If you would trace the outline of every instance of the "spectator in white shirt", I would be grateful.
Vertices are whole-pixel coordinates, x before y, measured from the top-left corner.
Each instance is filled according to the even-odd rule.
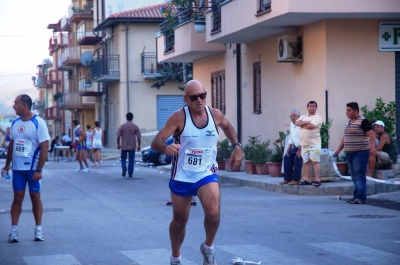
[[[288,144],[289,144],[286,152],[284,156],[284,181],[280,182],[281,185],[287,184],[292,185],[297,185],[300,183],[303,160],[301,156],[301,149],[299,131],[300,133],[300,127],[295,125],[296,120],[299,119],[300,115],[299,111],[295,110],[292,110],[290,116],[291,121],[290,126],[290,131]]]

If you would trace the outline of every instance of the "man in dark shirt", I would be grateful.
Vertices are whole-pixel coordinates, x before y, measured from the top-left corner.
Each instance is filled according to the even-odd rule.
[[[128,172],[129,177],[132,177],[134,168],[135,150],[140,151],[141,139],[141,134],[138,126],[132,122],[133,118],[133,114],[129,112],[126,115],[127,122],[123,123],[119,128],[116,134],[117,138],[117,146],[120,151],[121,149],[121,158],[122,176],[125,177],[127,169],[126,164],[126,160],[128,154],[129,159]],[[137,142],[137,148],[136,145],[136,140]],[[120,140],[122,136],[122,141]]]

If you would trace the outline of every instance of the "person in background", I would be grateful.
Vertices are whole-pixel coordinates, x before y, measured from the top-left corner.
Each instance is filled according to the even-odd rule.
[[[346,114],[349,120],[345,125],[344,131],[344,135],[334,155],[337,156],[344,147],[346,153],[347,161],[352,180],[355,186],[353,198],[347,201],[349,204],[365,204],[367,199],[366,172],[370,153],[375,154],[375,135],[369,121],[359,115],[359,106],[357,102],[351,102],[346,104]]]
[[[92,133],[91,126],[92,125],[88,124],[86,126],[86,152],[85,150],[86,155],[85,156],[88,164],[90,164],[90,162],[93,162],[92,145]]]
[[[76,158],[79,164],[79,169],[78,167],[77,171],[87,172],[90,170],[85,156],[86,144],[86,135],[85,131],[81,128],[78,121],[77,120],[73,120],[73,124],[75,125],[74,136],[75,134],[75,141],[74,143],[76,147]],[[83,166],[84,163],[86,167]]]
[[[129,160],[128,169],[128,173],[129,177],[133,177],[135,155],[136,149],[139,153],[140,149],[141,141],[141,134],[138,126],[132,122],[133,118],[133,114],[129,112],[126,116],[127,121],[120,126],[116,134],[117,138],[117,146],[120,151],[121,149],[121,158],[122,176],[125,177],[127,169],[126,165],[126,161],[127,155]]]
[[[379,167],[389,166],[397,163],[398,156],[398,152],[397,143],[393,136],[389,133],[385,131],[385,125],[383,121],[379,120],[373,123],[373,128],[376,138],[375,145],[375,149],[374,153],[370,153],[368,170],[367,172],[367,176],[373,176],[374,168]]]
[[[299,126],[295,125],[296,120],[299,119],[300,115],[299,111],[295,110],[292,110],[290,116],[291,121],[290,126],[290,131],[288,145],[289,143],[286,153],[284,157],[284,181],[280,182],[281,185],[287,184],[292,185],[296,185],[300,184],[302,166],[303,162],[301,155],[301,143],[299,134],[300,130]]]
[[[321,185],[320,176],[320,156],[321,144],[320,129],[322,124],[322,120],[321,116],[317,112],[317,103],[314,101],[309,101],[307,104],[307,108],[308,112],[306,115],[302,115],[295,123],[295,125],[300,127],[301,153],[305,169],[305,180],[299,184],[302,185],[313,185],[317,187]],[[315,181],[311,182],[310,178],[311,170],[311,164],[313,164],[314,171],[315,175]]]
[[[93,165],[91,166],[96,166],[101,167],[101,154],[102,148],[104,145],[104,135],[103,131],[100,127],[100,123],[97,121],[95,121],[95,127],[92,132],[92,138],[93,158]]]
[[[61,142],[63,146],[67,146],[70,148],[70,152],[71,158],[73,154],[72,151],[73,148],[72,143],[72,139],[67,135],[66,134],[64,131],[62,134]]]
[[[19,117],[13,120],[11,127],[10,139],[6,161],[3,170],[8,172],[12,161],[12,183],[14,194],[13,201],[11,207],[11,221],[12,227],[9,235],[8,242],[13,243],[18,241],[18,224],[20,215],[22,211],[22,205],[25,195],[26,184],[28,183],[29,189],[29,194],[32,204],[32,210],[34,217],[36,226],[34,230],[34,241],[44,241],[44,236],[42,226],[43,207],[41,199],[41,181],[43,176],[42,171],[47,157],[50,137],[47,126],[44,120],[31,112],[32,100],[27,94],[21,94],[15,99],[13,108]]]
[[[4,148],[8,148],[9,143],[11,138],[10,137],[10,127],[7,127],[6,130],[5,137],[3,141],[2,145]]]

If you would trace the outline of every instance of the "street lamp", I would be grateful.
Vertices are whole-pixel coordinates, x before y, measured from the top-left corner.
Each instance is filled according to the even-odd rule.
[[[205,19],[203,15],[203,12],[204,0],[201,0],[199,6],[199,14],[197,18],[194,22],[194,27],[196,31],[196,32],[200,33],[204,33],[206,30],[206,24]]]

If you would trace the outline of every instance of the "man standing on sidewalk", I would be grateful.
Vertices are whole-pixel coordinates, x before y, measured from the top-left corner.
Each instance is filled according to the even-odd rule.
[[[43,119],[31,112],[32,100],[28,95],[22,94],[15,99],[13,108],[19,117],[13,120],[11,127],[10,141],[5,165],[3,168],[7,173],[10,169],[10,165],[12,161],[14,199],[11,206],[11,214],[12,228],[8,242],[18,242],[18,223],[25,194],[26,184],[28,183],[30,196],[32,204],[32,210],[36,225],[34,232],[34,241],[43,241],[44,239],[41,225],[43,212],[43,207],[40,194],[41,188],[42,171],[47,157],[50,137],[47,127]]]
[[[126,165],[126,161],[127,155],[129,160],[128,169],[128,173],[129,177],[133,176],[134,165],[135,155],[135,150],[140,151],[141,147],[140,148],[141,142],[141,134],[138,126],[132,122],[133,118],[133,114],[129,112],[126,115],[127,122],[123,123],[119,128],[116,134],[117,138],[117,146],[120,151],[121,149],[121,158],[122,176],[125,177],[127,169]],[[137,149],[136,146],[136,140],[137,142]],[[122,141],[120,140],[122,136]]]
[[[299,185],[301,177],[301,173],[303,162],[301,155],[301,143],[299,134],[300,130],[300,127],[295,125],[296,120],[299,119],[300,115],[299,111],[293,109],[290,115],[291,122],[290,125],[290,131],[288,145],[289,143],[286,153],[284,157],[284,181],[280,182],[281,185],[287,184],[292,185]]]
[[[308,114],[302,116],[294,123],[298,126],[300,126],[301,154],[305,168],[305,180],[299,184],[302,185],[310,185],[319,186],[321,185],[320,176],[320,157],[321,143],[320,130],[322,123],[322,119],[320,115],[316,113],[317,109],[317,104],[314,100],[307,103]],[[315,180],[312,184],[310,180],[311,162],[313,165],[315,176]]]

